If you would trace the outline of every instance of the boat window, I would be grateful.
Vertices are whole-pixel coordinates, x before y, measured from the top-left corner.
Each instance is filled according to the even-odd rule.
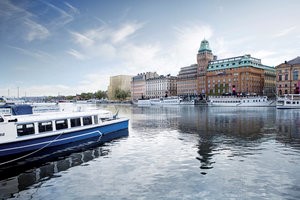
[[[74,118],[70,120],[71,124],[71,127],[74,127],[81,126],[81,122],[80,118]]]
[[[52,131],[53,130],[52,123],[53,122],[50,121],[46,122],[42,122],[38,123],[38,128],[40,133],[43,132]]]
[[[98,118],[96,114],[94,117],[94,123],[97,124],[98,124]]]
[[[21,124],[17,125],[17,135],[20,136],[30,135],[35,133],[34,126],[34,124],[32,123],[28,123],[30,124]]]
[[[62,119],[64,120],[56,120],[55,122],[56,126],[56,130],[64,129],[68,128],[68,126],[67,119]]]
[[[88,117],[83,117],[83,125],[88,125],[92,124],[92,117],[90,116],[86,116]]]

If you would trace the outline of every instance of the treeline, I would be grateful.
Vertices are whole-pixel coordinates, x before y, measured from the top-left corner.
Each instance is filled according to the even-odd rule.
[[[94,93],[91,92],[78,94],[74,95],[62,96],[48,96],[46,100],[47,101],[67,100],[71,101],[74,100],[81,100],[98,99],[107,99],[107,93],[108,92],[99,90],[100,91],[98,91]]]
[[[99,90],[99,91],[93,93],[91,92],[85,93],[85,92],[80,94],[64,96],[55,96],[57,97],[50,96],[45,99],[47,101],[53,101],[66,100],[71,101],[75,100],[80,100],[99,99],[108,99],[107,91],[103,91]],[[113,98],[117,100],[126,100],[129,96],[130,98],[130,91],[125,91],[120,89],[116,89],[113,94]]]

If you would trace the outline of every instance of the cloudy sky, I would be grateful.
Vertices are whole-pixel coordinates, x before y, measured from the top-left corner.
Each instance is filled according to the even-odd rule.
[[[110,76],[119,75],[135,75],[140,72],[155,71],[164,75],[169,74],[176,75],[181,67],[196,63],[196,55],[203,37],[209,41],[214,54],[220,59],[248,54],[261,59],[263,64],[275,66],[285,61],[300,56],[300,1],[296,0],[243,0],[120,0],[88,0],[84,1],[72,0],[59,1],[55,0],[0,0],[0,96],[16,96],[19,87],[20,96],[67,95],[72,95],[83,92],[94,92],[98,90],[107,90]]]

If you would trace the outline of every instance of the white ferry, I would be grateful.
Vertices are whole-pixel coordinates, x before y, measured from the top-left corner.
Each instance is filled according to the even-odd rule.
[[[286,94],[282,97],[278,97],[277,99],[276,106],[277,109],[299,109],[300,107],[300,94]]]
[[[51,147],[57,146],[88,139],[98,137],[98,141],[103,142],[108,141],[119,137],[113,133],[124,129],[128,129],[128,119],[119,118],[108,111],[98,110],[89,110],[91,111],[63,112],[53,112],[19,115],[8,114],[4,115],[0,115],[0,159],[1,157],[34,152]]]
[[[138,100],[137,105],[194,105],[195,103],[195,101],[193,100],[187,101],[183,101],[183,99],[179,97],[174,96],[174,97],[159,98],[149,99]]]
[[[267,97],[265,96],[209,96],[207,102],[208,106],[220,106],[239,107],[262,107],[275,106],[275,102],[273,101],[269,101]]]

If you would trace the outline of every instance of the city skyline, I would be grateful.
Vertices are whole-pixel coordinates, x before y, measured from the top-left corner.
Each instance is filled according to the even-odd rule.
[[[1,69],[0,96],[17,96],[18,91],[20,96],[73,95],[83,92],[94,92],[98,90],[107,90],[110,76],[121,75],[134,75],[148,71],[155,71],[159,74],[169,74],[176,76],[181,68],[196,63],[196,56],[201,42],[204,38],[208,40],[213,53],[219,59],[249,54],[253,57],[260,59],[264,65],[275,66],[299,56],[300,45],[300,28],[297,22],[300,14],[297,12],[300,2],[293,0],[285,2],[277,0],[255,1],[237,1],[233,0],[199,1],[195,0],[185,1],[176,0],[156,1],[96,1],[92,0],[85,2],[71,0],[61,1],[16,1],[2,0],[0,4],[0,22],[1,30],[0,63]]]

